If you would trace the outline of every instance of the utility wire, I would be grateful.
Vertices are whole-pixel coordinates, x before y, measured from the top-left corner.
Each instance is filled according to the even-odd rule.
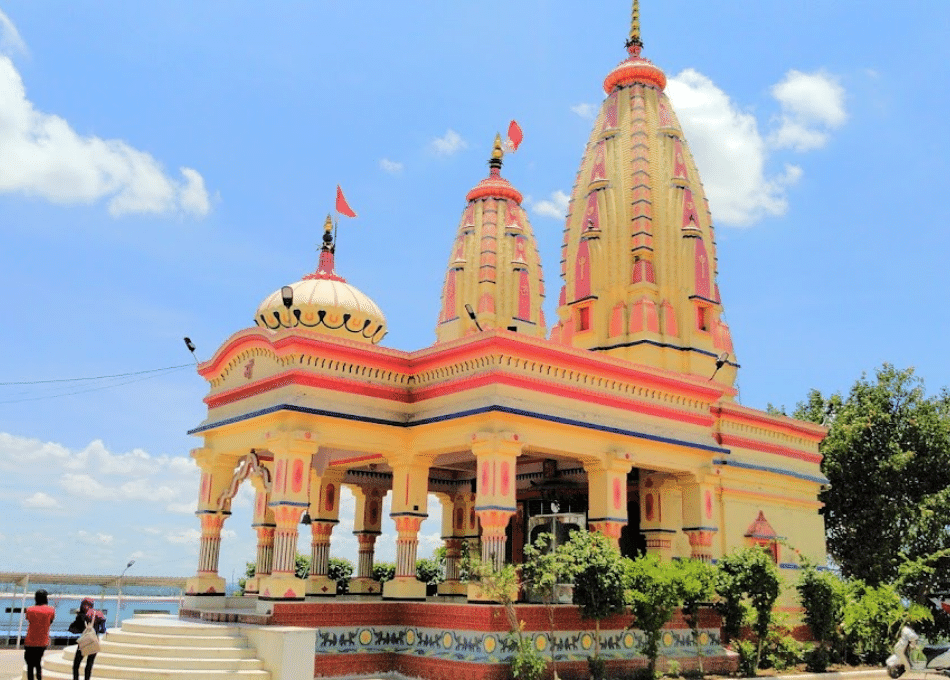
[[[0,382],[0,386],[19,385],[30,385],[50,383],[73,382],[99,380],[132,376],[184,368],[191,366],[192,364],[181,365],[140,371],[127,373],[92,377],[78,378],[70,378],[28,381],[16,381]]]
[[[38,401],[104,390],[160,377],[169,373],[175,372],[190,368],[193,364],[186,364],[176,367],[170,367],[163,369],[157,369],[126,374],[123,376],[138,376],[128,380],[55,394],[6,400],[0,400],[0,404],[13,404],[31,401]],[[70,379],[74,380],[91,380],[89,379]],[[36,381],[40,382],[52,382],[50,381]],[[0,383],[1,384],[12,384],[10,383]]]

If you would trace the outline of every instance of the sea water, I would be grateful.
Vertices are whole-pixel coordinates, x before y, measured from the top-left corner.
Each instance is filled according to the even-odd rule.
[[[95,608],[105,614],[107,630],[116,625],[116,610],[118,606],[118,625],[124,620],[140,614],[178,614],[182,596],[180,589],[156,586],[135,586],[123,587],[120,601],[114,588],[103,590],[94,586],[63,585],[35,583],[31,582],[24,601],[23,592],[15,593],[8,589],[0,593],[0,644],[16,644],[18,633],[20,637],[26,636],[27,622],[23,618],[21,630],[22,607],[34,606],[34,593],[42,587],[48,591],[48,604],[55,608],[55,617],[51,630],[52,644],[63,644],[78,636],[68,632],[67,628],[76,616],[81,600],[87,596],[93,599]]]

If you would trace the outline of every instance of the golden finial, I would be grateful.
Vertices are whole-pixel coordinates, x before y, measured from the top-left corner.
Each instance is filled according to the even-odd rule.
[[[631,22],[631,26],[629,38],[626,44],[627,48],[635,47],[642,48],[643,44],[640,35],[639,0],[633,0],[633,4]]]
[[[333,230],[334,226],[333,225],[332,219],[330,214],[328,214],[324,226],[324,230],[325,232],[322,238],[323,242],[323,250],[331,252],[335,250]]]
[[[504,154],[500,133],[496,133],[492,155],[492,159],[501,159]]]

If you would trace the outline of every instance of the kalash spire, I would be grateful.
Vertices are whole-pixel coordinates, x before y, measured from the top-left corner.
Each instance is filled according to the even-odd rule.
[[[599,351],[660,369],[706,377],[732,387],[738,366],[735,360],[730,331],[723,319],[723,309],[717,283],[716,248],[712,218],[695,163],[667,95],[665,73],[641,54],[639,3],[634,0],[627,58],[606,75],[603,85],[606,97],[597,116],[574,185],[562,243],[561,272],[563,286],[560,293],[557,324],[552,330],[552,340],[574,347]]]
[[[489,165],[489,176],[477,184],[466,196],[468,202],[462,216],[449,260],[442,296],[442,305],[436,332],[438,342],[450,341],[482,330],[505,329],[540,338],[546,337],[546,328],[543,310],[544,286],[542,269],[534,235],[526,213],[521,206],[522,194],[500,175],[504,152],[500,135],[496,135]]]

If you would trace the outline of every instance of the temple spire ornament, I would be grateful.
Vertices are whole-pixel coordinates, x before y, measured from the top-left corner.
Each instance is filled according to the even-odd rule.
[[[639,0],[633,0],[633,4],[631,20],[631,27],[629,37],[626,43],[626,47],[631,54],[638,55],[642,49],[643,45],[640,34]]]

